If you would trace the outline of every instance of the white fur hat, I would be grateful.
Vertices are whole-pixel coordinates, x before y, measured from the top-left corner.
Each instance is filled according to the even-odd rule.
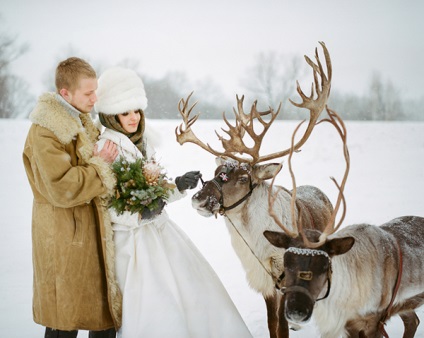
[[[140,77],[132,70],[119,67],[114,67],[105,71],[98,79],[98,87],[96,92],[97,100],[95,107],[96,112],[105,114],[106,115],[114,115],[126,112],[130,110],[144,110],[147,106],[147,99],[143,83]]]

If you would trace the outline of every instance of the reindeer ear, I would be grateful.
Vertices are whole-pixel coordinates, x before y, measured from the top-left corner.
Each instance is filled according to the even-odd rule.
[[[336,255],[341,255],[347,252],[351,249],[355,242],[355,239],[352,237],[345,237],[343,238],[335,238],[327,241],[324,246],[324,250],[332,257]]]
[[[292,238],[286,234],[281,232],[270,231],[266,230],[263,234],[271,244],[277,247],[283,248],[287,249],[290,245]]]
[[[278,163],[268,163],[270,164],[256,165],[253,168],[254,176],[259,179],[262,180],[266,180],[271,178],[275,176],[281,170],[282,166],[282,164]]]

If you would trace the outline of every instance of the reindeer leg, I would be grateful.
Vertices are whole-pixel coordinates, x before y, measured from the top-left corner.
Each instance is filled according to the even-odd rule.
[[[289,336],[289,326],[287,320],[285,316],[285,299],[284,295],[280,294],[276,295],[278,310],[278,337],[281,338],[288,338]]]
[[[268,327],[270,335],[270,338],[289,338],[288,329],[288,325],[284,315],[284,305],[282,311],[280,305],[283,299],[283,298],[276,293],[269,297],[264,297],[267,309],[267,313]],[[281,324],[280,320],[284,321]]]
[[[265,301],[267,310],[267,315],[268,327],[270,335],[270,338],[278,338],[277,335],[278,319],[276,309],[276,301],[275,296],[272,296],[268,297],[264,297]]]
[[[418,317],[414,311],[413,311],[408,312],[399,314],[404,324],[405,329],[404,333],[403,338],[413,338],[415,335],[417,328],[420,323],[420,321]]]

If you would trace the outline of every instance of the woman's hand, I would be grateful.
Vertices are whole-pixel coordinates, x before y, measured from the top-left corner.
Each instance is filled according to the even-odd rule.
[[[181,176],[177,177],[176,176],[175,183],[176,185],[180,192],[181,192],[187,189],[194,189],[197,185],[199,180],[202,176],[202,174],[198,171],[190,171]]]
[[[153,210],[149,210],[146,206],[144,209],[141,215],[141,219],[143,220],[150,219],[160,214],[166,204],[166,203],[163,199],[159,198],[158,201],[158,207],[155,209]]]

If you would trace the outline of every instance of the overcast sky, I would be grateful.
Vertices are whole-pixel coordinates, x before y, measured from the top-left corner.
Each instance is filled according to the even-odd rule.
[[[71,46],[82,57],[104,66],[112,66],[125,59],[137,60],[139,66],[136,70],[149,75],[159,77],[169,71],[183,71],[193,80],[211,77],[231,96],[242,93],[240,83],[247,68],[253,65],[255,56],[260,52],[272,51],[302,58],[304,54],[312,56],[318,41],[324,41],[331,53],[334,74],[332,88],[347,93],[363,94],[368,87],[373,72],[379,72],[385,82],[389,80],[401,91],[401,96],[416,98],[424,96],[424,0],[290,0],[167,0],[121,0],[117,1],[95,0],[68,1],[48,0],[0,0],[1,30],[17,37],[17,43],[29,43],[29,50],[13,64],[12,72],[28,80],[35,95],[39,95],[43,90],[46,73],[53,70],[59,58],[66,58]]]

